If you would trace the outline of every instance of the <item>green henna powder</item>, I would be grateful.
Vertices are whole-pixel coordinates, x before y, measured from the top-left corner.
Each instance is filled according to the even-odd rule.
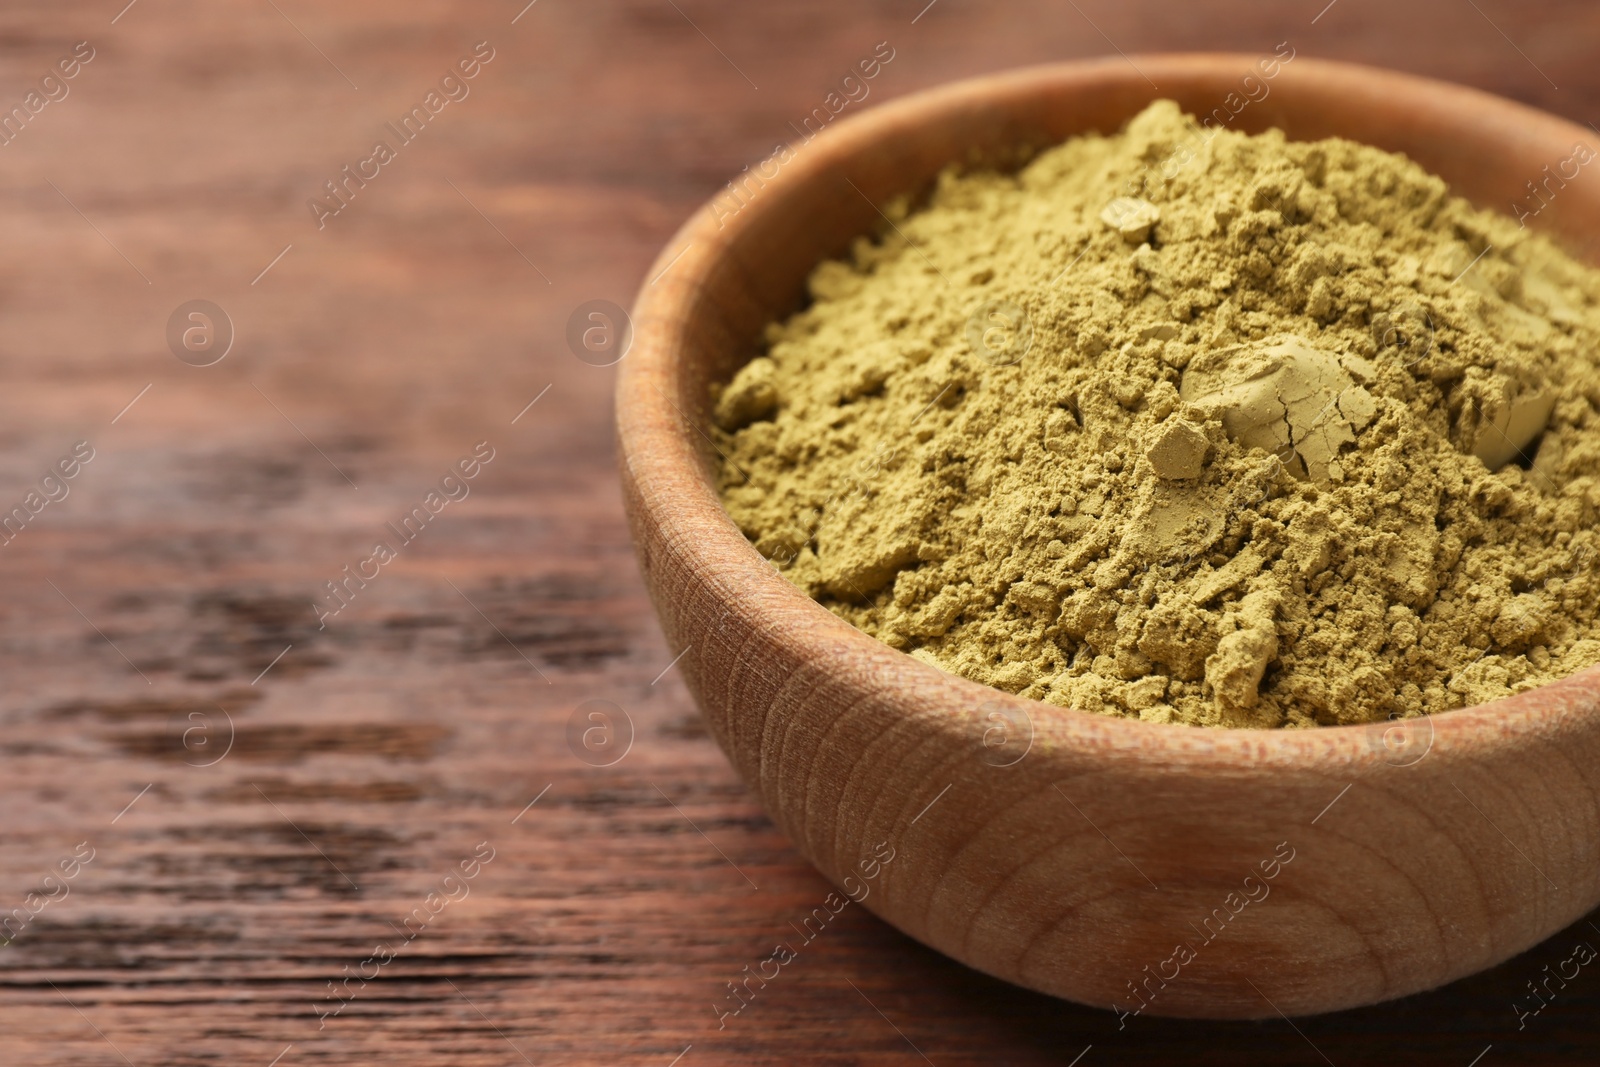
[[[767,331],[768,349],[714,393],[721,496],[737,525],[789,580],[858,628],[936,667],[1016,694],[1090,711],[1167,723],[1269,727],[1368,722],[1464,707],[1550,682],[1600,661],[1600,537],[1600,274],[1506,217],[1474,208],[1406,158],[1343,140],[1291,144],[1279,133],[1202,132],[1170,102],[1156,102],[1115,136],[1081,136],[1041,154],[1015,174],[945,171],[921,206],[902,198],[885,209],[894,222],[811,275],[809,307]]]

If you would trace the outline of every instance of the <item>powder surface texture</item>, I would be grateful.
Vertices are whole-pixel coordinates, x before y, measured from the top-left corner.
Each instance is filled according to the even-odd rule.
[[[737,526],[790,580],[856,627],[943,670],[1051,704],[1160,722],[1266,728],[1379,721],[1474,705],[1558,679],[1599,662],[1600,275],[1509,218],[1474,208],[1408,159],[1342,140],[1290,143],[1281,135],[1201,131],[1170,102],[1157,102],[1115,136],[1081,136],[1041,154],[1015,174],[946,171],[922,203],[895,200],[879,233],[813,271],[808,308],[768,330],[766,352],[713,392],[721,494]]]

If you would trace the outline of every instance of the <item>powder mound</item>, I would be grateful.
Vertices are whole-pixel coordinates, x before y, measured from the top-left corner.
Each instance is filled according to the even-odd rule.
[[[1377,721],[1477,704],[1555,680],[1600,661],[1600,275],[1509,218],[1474,208],[1406,158],[1338,139],[1305,143],[1199,127],[1170,102],[1154,103],[1116,136],[1081,136],[1042,153],[1016,173],[948,170],[925,196],[886,204],[887,225],[811,275],[809,307],[767,331],[767,349],[713,394],[711,437],[725,457],[718,484],[730,516],[781,573],[844,619],[925,662],[989,685],[1060,705],[1157,722],[1268,728]]]

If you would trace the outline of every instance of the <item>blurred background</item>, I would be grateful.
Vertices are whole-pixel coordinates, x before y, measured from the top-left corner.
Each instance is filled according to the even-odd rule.
[[[638,581],[613,472],[610,367],[568,345],[568,321],[591,300],[627,305],[677,224],[735,173],[783,144],[861,59],[893,54],[844,114],[959,77],[1047,61],[1177,49],[1344,58],[1467,83],[1588,123],[1600,120],[1600,7],[1574,0],[1277,1],[893,0],[736,4],[710,0],[425,0],[401,5],[358,0],[68,0],[0,9],[0,516],[0,679],[0,769],[0,1060],[33,1064],[1029,1064],[1554,1063],[1592,1060],[1600,980],[1586,971],[1536,1016],[1518,1020],[1529,986],[1600,934],[1588,921],[1492,972],[1429,995],[1342,1016],[1236,1025],[1129,1019],[1035,996],[964,970],[851,906],[734,1019],[714,1007],[831,889],[769,824],[700,725]]]

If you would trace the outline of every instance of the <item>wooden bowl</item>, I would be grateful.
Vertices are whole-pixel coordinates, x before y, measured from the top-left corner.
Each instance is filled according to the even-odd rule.
[[[714,735],[780,827],[828,878],[905,933],[984,972],[1046,993],[1122,1012],[1235,1019],[1332,1011],[1425,990],[1508,959],[1576,920],[1600,901],[1600,669],[1484,706],[1394,724],[1271,732],[1154,725],[1029,702],[936,670],[850,627],[789,584],[752,548],[719,504],[711,475],[707,389],[759,351],[762,326],[799,308],[808,271],[878,223],[876,204],[921,187],[951,161],[1007,161],[1086,130],[1112,132],[1157,96],[1203,116],[1222,106],[1256,68],[1256,56],[1138,57],[1153,86],[1122,59],[1047,66],[967,81],[870,110],[755,168],[741,200],[725,192],[690,219],[653,266],[634,310],[634,346],[622,365],[616,402],[622,478],[639,559],[665,633]],[[1477,203],[1509,212],[1548,163],[1554,170],[1591,131],[1477,91],[1386,72],[1295,57],[1231,122],[1232,129],[1282,128],[1295,140],[1339,135],[1407,154]],[[1600,176],[1570,182],[1535,219],[1592,262],[1600,250]]]

